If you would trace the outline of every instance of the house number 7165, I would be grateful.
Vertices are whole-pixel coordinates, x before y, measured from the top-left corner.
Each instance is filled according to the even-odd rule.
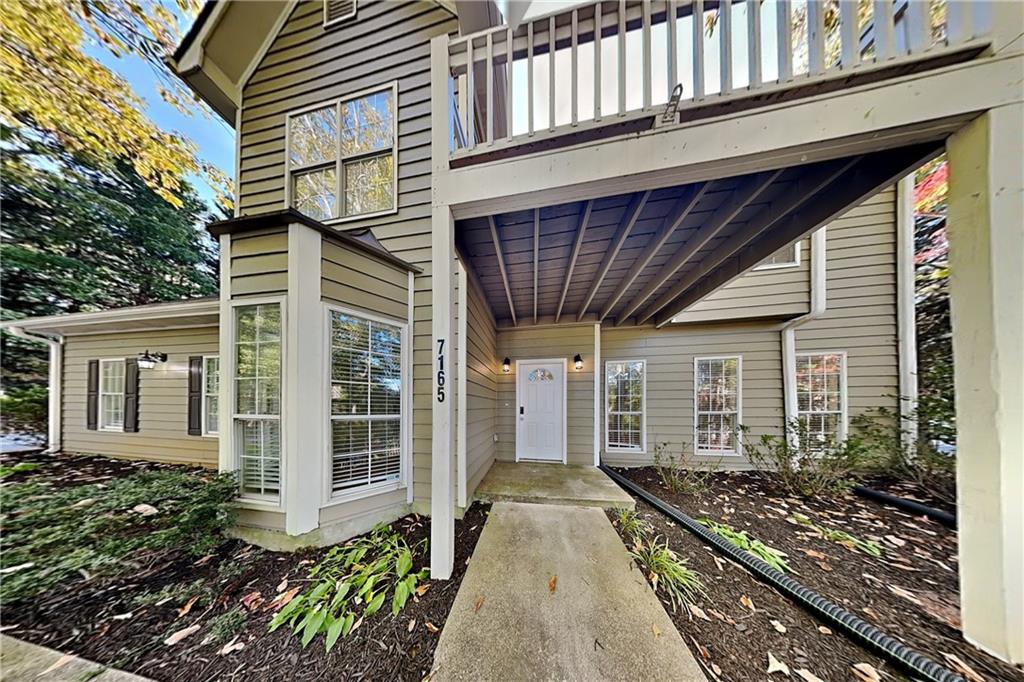
[[[445,386],[444,351],[445,339],[437,339],[438,349],[437,357],[436,390],[437,402],[445,402]]]

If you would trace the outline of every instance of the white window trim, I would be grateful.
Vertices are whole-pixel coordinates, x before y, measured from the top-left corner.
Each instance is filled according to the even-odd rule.
[[[324,345],[323,371],[326,379],[324,395],[326,419],[322,427],[324,431],[324,442],[322,508],[326,508],[373,496],[404,489],[409,485],[408,476],[410,469],[412,424],[407,412],[407,403],[412,401],[411,353],[406,350],[411,341],[408,321],[368,313],[361,310],[324,301],[323,306],[325,340]],[[333,420],[331,412],[331,399],[332,383],[330,378],[332,353],[331,342],[331,319],[334,312],[351,315],[363,319],[393,326],[400,328],[401,346],[400,353],[401,363],[401,393],[399,414],[400,424],[400,463],[398,480],[370,484],[351,489],[339,494],[333,494],[331,425]]]
[[[604,364],[604,375],[603,380],[605,385],[604,396],[604,405],[605,451],[609,453],[647,454],[647,428],[646,419],[647,405],[646,382],[646,359],[620,359],[618,360],[606,360]],[[640,449],[611,445],[609,438],[608,422],[612,412],[609,408],[608,401],[609,396],[608,365],[620,363],[630,364],[639,363],[643,366],[642,385],[641,434],[641,445]]]
[[[124,400],[127,376],[127,364],[124,358],[105,358],[99,360],[97,384],[97,430],[106,432],[117,433],[124,433],[124,429],[123,425],[125,416],[124,411]],[[124,367],[124,371],[122,377],[122,389],[119,394],[111,393],[105,393],[103,390],[103,374],[104,366],[112,363],[121,363]],[[104,423],[103,396],[108,396],[119,395],[121,400],[122,408],[122,425],[109,425]]]
[[[322,0],[323,4],[323,24],[324,28],[332,27],[341,23],[355,18],[358,10],[358,0],[352,0],[352,9],[351,13],[332,19],[328,19],[328,0]]]
[[[792,379],[797,401],[796,418],[800,419],[803,414],[815,414],[817,411],[799,411],[799,386],[797,385],[796,368],[801,357],[824,355],[840,355],[840,389],[841,413],[838,438],[839,442],[844,442],[848,437],[848,356],[847,351],[827,350],[825,351],[803,351],[795,353]]]
[[[340,216],[320,221],[330,225],[374,218],[398,213],[398,181],[399,167],[398,134],[399,120],[398,81],[394,80],[384,84],[368,88],[287,112],[285,119],[285,171],[284,208],[292,207],[292,186],[293,172],[301,172],[317,166],[329,167],[326,162],[294,170],[290,160],[291,136],[291,119],[306,113],[331,106],[335,107],[336,115],[340,127],[341,121],[341,106],[344,102],[390,90],[393,103],[393,117],[391,154],[393,167],[392,182],[393,204],[391,208],[379,211],[348,216]],[[336,199],[339,215],[344,202],[343,173],[343,159],[341,153],[341,135],[339,130],[334,166],[336,175]],[[366,153],[365,157],[380,156],[382,152]],[[362,158],[364,154],[349,158]]]
[[[202,437],[219,438],[219,413],[218,416],[218,430],[210,432],[207,428],[208,423],[207,399],[211,394],[207,394],[206,374],[207,376],[207,361],[210,359],[218,359],[218,371],[220,375],[218,382],[218,388],[223,377],[222,367],[220,364],[220,357],[218,354],[202,355],[202,369],[201,378],[202,382],[201,403]],[[221,407],[219,400],[220,392],[218,389],[218,411]]]
[[[789,269],[799,267],[801,263],[801,242],[799,239],[794,245],[794,260],[780,263],[767,263],[755,266],[752,270],[758,272],[763,271],[767,271],[783,269]]]
[[[239,482],[239,494],[235,505],[243,508],[283,510],[285,505],[286,479],[286,421],[283,412],[284,397],[286,388],[287,374],[284,367],[287,350],[286,328],[287,320],[286,295],[270,296],[232,299],[230,303],[230,315],[227,325],[229,331],[230,365],[228,379],[225,383],[225,362],[221,360],[221,378],[222,386],[221,395],[227,395],[231,451],[230,449],[231,471],[241,472],[241,464],[237,440],[234,436],[237,419],[250,418],[254,415],[240,415],[235,411],[236,403],[236,382],[234,357],[236,352],[237,330],[235,308],[278,303],[280,307],[281,325],[281,369],[280,388],[282,404],[282,415],[267,415],[279,419],[280,447],[280,488],[277,499],[243,493]]]
[[[695,356],[693,362],[693,452],[695,456],[742,456],[743,452],[742,435],[740,428],[742,424],[742,404],[743,386],[742,355],[722,355],[720,356]],[[700,449],[698,443],[699,410],[698,391],[698,370],[700,361],[713,360],[730,360],[737,359],[737,375],[736,434],[735,439],[736,447],[732,450],[722,450]],[[714,414],[714,412],[706,412],[706,414]]]

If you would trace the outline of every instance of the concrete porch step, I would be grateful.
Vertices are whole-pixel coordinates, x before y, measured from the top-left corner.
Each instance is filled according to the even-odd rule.
[[[602,508],[607,509],[624,508],[635,509],[635,500],[596,467],[555,463],[500,462],[496,460],[476,489],[474,498],[489,502],[515,502]]]

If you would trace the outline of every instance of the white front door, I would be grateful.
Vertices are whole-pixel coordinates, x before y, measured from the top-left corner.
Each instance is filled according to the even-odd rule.
[[[566,400],[566,359],[550,360],[530,360],[517,362],[517,399],[516,460],[550,461],[565,462],[566,444],[565,406]]]

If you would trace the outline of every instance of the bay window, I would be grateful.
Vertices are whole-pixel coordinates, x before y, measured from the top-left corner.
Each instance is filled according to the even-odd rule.
[[[741,390],[741,357],[724,357],[695,358],[695,445],[695,453],[738,454],[741,449],[739,441]]]

